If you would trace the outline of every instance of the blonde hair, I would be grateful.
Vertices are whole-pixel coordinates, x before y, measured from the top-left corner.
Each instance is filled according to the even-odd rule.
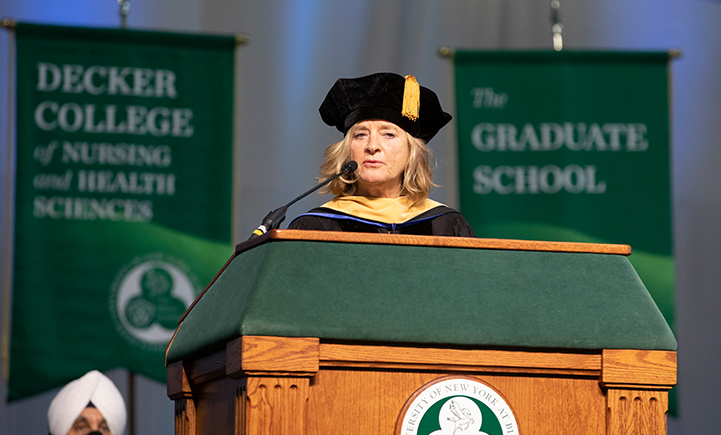
[[[434,161],[432,152],[423,140],[414,137],[406,132],[409,149],[409,157],[404,170],[400,196],[408,197],[415,204],[429,197],[431,187],[437,186],[432,182],[433,170],[432,165]],[[350,147],[357,123],[348,130],[343,140],[332,144],[326,148],[318,179],[319,184],[340,172],[343,166],[350,158]],[[357,193],[357,179],[353,173],[346,176],[340,176],[321,189],[319,193],[330,193],[336,196],[351,196]]]

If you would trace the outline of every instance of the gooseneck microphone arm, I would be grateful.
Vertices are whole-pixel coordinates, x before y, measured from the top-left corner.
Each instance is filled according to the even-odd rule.
[[[254,230],[249,239],[262,235],[271,230],[278,228],[285,218],[286,212],[290,206],[339,177],[345,175],[351,174],[356,170],[358,166],[357,162],[351,160],[345,164],[339,173],[310,189],[297,197],[284,206],[274,210],[268,213],[263,220],[261,225],[255,230]]]

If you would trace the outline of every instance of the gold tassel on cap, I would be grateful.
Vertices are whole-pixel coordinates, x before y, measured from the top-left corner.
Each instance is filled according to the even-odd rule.
[[[413,121],[417,120],[419,116],[420,100],[420,87],[415,77],[411,75],[406,75],[405,78],[404,90],[402,108],[402,115]]]

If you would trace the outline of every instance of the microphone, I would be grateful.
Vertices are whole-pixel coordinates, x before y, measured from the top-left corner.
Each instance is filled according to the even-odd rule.
[[[339,177],[353,173],[358,168],[358,163],[352,160],[345,164],[339,173],[310,189],[294,199],[284,206],[274,210],[268,213],[263,220],[261,225],[255,230],[254,230],[249,239],[260,236],[273,229],[277,229],[285,218],[285,214],[290,206]]]

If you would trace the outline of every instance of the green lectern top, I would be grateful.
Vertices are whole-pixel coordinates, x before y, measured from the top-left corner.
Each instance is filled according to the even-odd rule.
[[[414,344],[484,348],[574,349],[587,350],[614,349],[676,350],[676,339],[626,256],[631,250],[626,246],[387,235],[282,230],[241,244],[232,258],[183,318],[167,351],[168,363],[225,348],[225,342],[247,335],[297,337],[315,337],[329,341]]]

